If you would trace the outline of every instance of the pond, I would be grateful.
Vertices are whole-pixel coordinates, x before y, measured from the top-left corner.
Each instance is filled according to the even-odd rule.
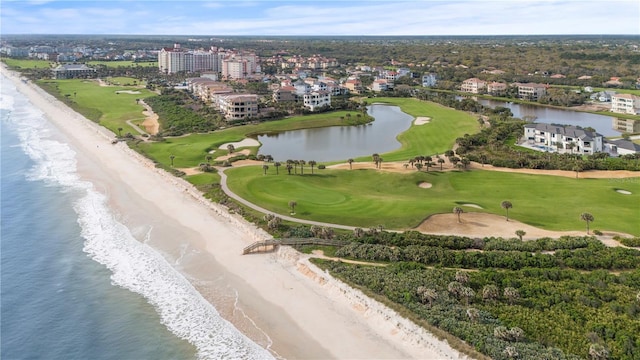
[[[259,135],[257,139],[262,145],[259,150],[259,154],[269,154],[277,161],[286,161],[287,159],[323,162],[344,160],[364,156],[369,156],[375,153],[381,154],[400,148],[401,143],[395,138],[401,133],[409,129],[414,118],[403,112],[396,106],[376,104],[368,106],[368,114],[376,119],[370,124],[355,126],[337,126],[289,131],[276,134]]]
[[[500,106],[511,109],[514,116],[518,118],[531,117],[535,118],[535,122],[539,123],[560,124],[593,128],[599,133],[606,137],[621,135],[621,131],[614,129],[617,119],[614,117],[570,110],[564,110],[539,106],[520,104],[493,100],[479,99],[478,102],[483,105],[493,108]]]

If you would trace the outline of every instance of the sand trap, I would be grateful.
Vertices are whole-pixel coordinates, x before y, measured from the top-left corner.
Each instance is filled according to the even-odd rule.
[[[257,140],[249,138],[246,138],[239,142],[226,143],[219,146],[219,149],[226,149],[229,144],[233,145],[235,148],[248,147],[259,146],[261,145]]]
[[[470,207],[481,209],[483,209],[482,207],[476,204],[468,203],[464,203],[466,204],[461,204],[461,206]]]
[[[414,125],[421,125],[429,123],[431,119],[430,117],[417,117],[414,121]]]
[[[427,182],[421,182],[418,186],[421,188],[431,188],[432,186],[432,184]]]
[[[630,191],[619,189],[617,189],[616,192],[627,195],[631,195],[632,193]]]
[[[126,90],[123,90],[119,91],[115,91],[115,93],[120,94],[118,93],[135,94],[141,94],[141,92],[139,91]]]

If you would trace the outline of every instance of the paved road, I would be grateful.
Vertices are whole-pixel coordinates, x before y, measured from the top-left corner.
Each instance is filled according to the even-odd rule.
[[[251,208],[260,212],[267,214],[272,214],[279,217],[283,220],[300,223],[334,228],[349,230],[355,229],[357,227],[343,225],[320,222],[301,219],[272,212],[248,201],[242,198],[233,192],[228,188],[227,181],[227,177],[223,170],[227,169],[222,167],[217,167],[218,173],[220,174],[221,180],[220,181],[222,189],[226,195]]]

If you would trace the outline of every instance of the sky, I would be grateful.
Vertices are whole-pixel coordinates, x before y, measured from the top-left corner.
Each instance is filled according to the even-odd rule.
[[[523,35],[576,34],[602,35],[613,34],[640,35],[640,0],[565,0],[561,1],[543,0],[534,1],[520,0],[415,0],[411,1],[375,0],[310,0],[287,1],[255,0],[251,1],[235,0],[206,1],[200,0],[165,1],[161,0],[57,1],[37,0],[0,0],[0,35],[5,34],[123,34],[146,35],[363,35]]]

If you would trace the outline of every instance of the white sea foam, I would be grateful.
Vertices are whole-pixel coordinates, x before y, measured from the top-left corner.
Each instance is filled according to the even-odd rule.
[[[112,271],[111,279],[114,284],[140,294],[157,309],[163,324],[175,334],[195,345],[200,359],[273,359],[270,353],[253,342],[220,316],[216,309],[197,292],[193,286],[156,251],[144,243],[137,241],[128,228],[117,220],[108,207],[105,196],[94,189],[93,184],[80,180],[76,168],[76,154],[68,145],[50,138],[49,126],[43,113],[31,105],[17,93],[13,97],[10,88],[2,91],[2,109],[11,111],[11,120],[17,130],[24,151],[35,163],[28,175],[29,180],[43,181],[51,185],[59,186],[65,191],[78,191],[79,199],[74,206],[85,242],[84,250],[92,258]]]

